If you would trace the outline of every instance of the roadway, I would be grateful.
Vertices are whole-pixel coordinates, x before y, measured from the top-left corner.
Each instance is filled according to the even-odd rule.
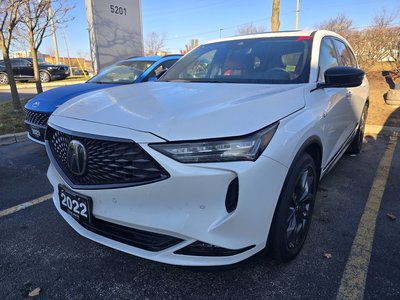
[[[32,88],[18,87],[18,90],[20,98],[21,99],[35,97],[33,96],[37,95],[36,88]],[[11,101],[11,92],[9,88],[7,89],[0,89],[0,104],[3,103],[10,101]],[[46,91],[53,88],[55,87],[43,87],[43,91]]]
[[[189,269],[152,262],[111,249],[81,237],[60,217],[48,195],[53,191],[45,176],[49,162],[44,148],[29,141],[0,147],[0,299],[22,299],[35,288],[41,288],[40,299],[263,299],[267,298],[290,299],[296,298],[315,299],[361,299],[363,294],[365,299],[400,299],[400,245],[399,241],[400,223],[400,184],[400,144],[395,139],[367,137],[362,153],[356,157],[344,156],[320,184],[313,219],[308,238],[300,255],[292,262],[285,264],[278,263],[262,253],[231,269]],[[396,221],[389,218],[388,214],[398,217]]]

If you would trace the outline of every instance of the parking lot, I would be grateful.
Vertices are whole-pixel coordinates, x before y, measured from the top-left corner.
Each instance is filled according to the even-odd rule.
[[[36,288],[41,288],[39,298],[44,299],[179,299],[187,298],[204,299],[318,298],[329,299],[351,297],[363,292],[365,299],[400,299],[400,246],[399,242],[400,222],[400,197],[400,145],[396,138],[385,136],[375,137],[367,136],[362,154],[356,157],[344,156],[320,185],[313,220],[308,238],[302,252],[294,261],[287,264],[278,263],[261,253],[237,266],[223,269],[190,269],[156,263],[119,252],[83,238],[73,231],[57,213],[49,196],[52,191],[46,177],[46,170],[49,162],[43,147],[27,141],[0,147],[0,299],[20,299]],[[368,243],[373,241],[372,251],[368,251]],[[367,234],[375,229],[370,242]],[[39,198],[44,202],[31,201]],[[376,215],[376,228],[373,221]]]

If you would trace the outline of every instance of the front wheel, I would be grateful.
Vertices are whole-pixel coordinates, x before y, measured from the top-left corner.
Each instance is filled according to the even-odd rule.
[[[274,216],[270,234],[271,236],[271,253],[274,258],[280,261],[286,262],[291,260],[297,256],[304,244],[310,225],[313,211],[317,186],[317,175],[316,166],[313,158],[307,153],[303,153],[295,162],[293,166],[290,170],[285,182]]]
[[[46,82],[50,82],[51,80],[50,75],[46,72],[40,72],[40,81],[46,83]]]
[[[9,83],[8,76],[8,75],[3,73],[1,74],[0,75],[0,84],[7,84]]]
[[[349,154],[358,154],[361,152],[364,135],[366,120],[368,112],[368,107],[367,103],[364,107],[360,120],[359,125],[359,127],[353,140],[346,152]]]

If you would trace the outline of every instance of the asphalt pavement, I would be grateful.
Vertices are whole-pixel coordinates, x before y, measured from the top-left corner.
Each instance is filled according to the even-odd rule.
[[[377,138],[368,137],[362,153],[356,157],[344,156],[320,184],[313,219],[308,238],[302,251],[294,261],[284,264],[274,261],[263,252],[232,268],[222,269],[183,268],[149,261],[111,249],[81,237],[58,215],[51,200],[2,216],[1,211],[53,192],[46,178],[46,170],[49,162],[43,147],[28,141],[0,147],[0,299],[24,299],[34,288],[41,288],[39,299],[263,299],[267,298],[288,299],[298,298],[315,299],[336,299],[347,263],[350,259],[353,242],[358,233],[360,218],[364,215],[372,184],[376,179],[379,164],[389,147],[389,137]],[[383,193],[380,208],[377,212],[376,227],[366,280],[360,288],[365,288],[364,299],[400,299],[400,245],[399,241],[400,223],[400,141],[395,147]],[[388,214],[398,217],[395,221],[389,218]]]
[[[37,94],[36,88],[30,88],[18,87],[18,91],[20,98],[20,99],[29,98],[36,96]],[[10,89],[0,89],[0,104],[3,103],[10,101],[11,101],[11,93]],[[43,87],[43,91],[46,91],[53,88],[55,87]]]

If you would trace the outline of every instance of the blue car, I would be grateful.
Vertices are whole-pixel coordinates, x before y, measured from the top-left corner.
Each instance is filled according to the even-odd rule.
[[[166,70],[172,66],[175,62],[181,58],[181,55],[168,55],[164,56],[134,57],[114,64],[103,70],[85,83],[59,87],[40,94],[30,100],[25,106],[25,125],[28,131],[28,137],[36,143],[44,144],[44,138],[48,120],[51,114],[61,105],[67,101],[77,96],[96,90],[110,88],[118,85],[139,83],[148,81],[158,77]]]

